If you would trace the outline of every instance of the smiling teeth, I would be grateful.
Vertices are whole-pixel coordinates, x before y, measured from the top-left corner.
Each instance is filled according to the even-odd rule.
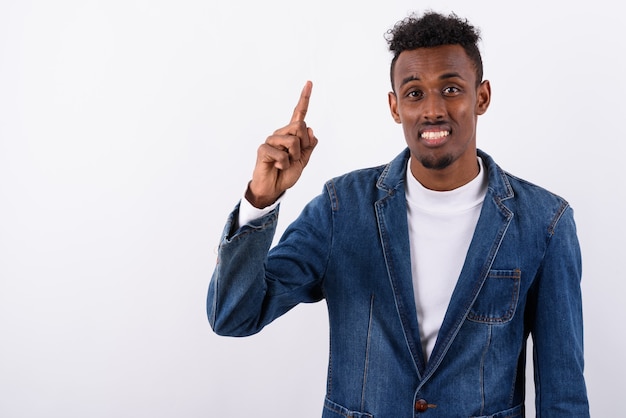
[[[421,137],[425,139],[431,140],[438,139],[445,137],[449,135],[449,131],[428,131],[430,132],[426,132],[422,133]]]

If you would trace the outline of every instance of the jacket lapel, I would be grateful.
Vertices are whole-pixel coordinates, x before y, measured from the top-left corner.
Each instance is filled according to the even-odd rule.
[[[501,202],[514,196],[504,174],[487,155],[478,151],[488,169],[489,181],[489,187],[465,262],[453,293],[424,376],[425,380],[436,370],[459,331],[487,277],[503,238],[513,217],[513,213]]]
[[[405,340],[412,355],[418,376],[421,380],[425,368],[424,357],[421,346],[419,334],[418,320],[416,312],[411,271],[406,202],[404,187],[404,177],[409,153],[405,152],[392,161],[385,169],[378,180],[377,187],[385,193],[375,204],[379,233],[391,287],[394,295],[396,308],[403,328]]]

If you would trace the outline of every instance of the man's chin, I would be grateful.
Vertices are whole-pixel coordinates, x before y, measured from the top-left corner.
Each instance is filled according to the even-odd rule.
[[[422,165],[424,167],[428,169],[435,170],[442,170],[448,167],[452,164],[454,160],[451,155],[445,155],[440,157],[430,156],[419,156],[418,160]]]

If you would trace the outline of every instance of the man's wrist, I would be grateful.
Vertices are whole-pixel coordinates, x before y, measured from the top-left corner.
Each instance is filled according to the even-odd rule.
[[[244,196],[247,201],[253,206],[258,209],[263,209],[272,205],[277,201],[280,195],[273,198],[271,197],[259,197],[254,194],[251,190],[249,184]]]
[[[278,206],[284,195],[284,192],[281,196],[272,203],[262,208],[258,208],[249,201],[246,195],[242,198],[239,207],[238,222],[238,226],[240,227],[262,217],[266,215],[272,211]]]

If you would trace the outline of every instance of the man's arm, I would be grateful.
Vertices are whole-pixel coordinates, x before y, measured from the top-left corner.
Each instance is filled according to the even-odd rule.
[[[272,243],[278,217],[277,209],[237,229],[232,226],[237,215],[237,209],[232,213],[224,230],[218,253],[218,260],[210,283],[207,301],[207,310],[209,321],[214,331],[221,335],[244,336],[253,334],[298,304],[320,301],[323,297],[322,283],[332,247],[332,212],[329,194],[322,193],[308,204],[297,219],[289,226],[283,235],[280,243],[268,251]]]
[[[288,125],[275,131],[258,149],[256,164],[244,198],[229,218],[220,243],[217,264],[210,283],[207,302],[207,313],[212,327],[218,334],[235,335],[247,335],[257,332],[267,323],[301,301],[314,301],[320,298],[312,289],[314,285],[304,285],[300,290],[302,294],[294,294],[276,278],[268,279],[266,271],[267,256],[275,232],[278,213],[277,202],[286,190],[297,182],[317,143],[316,137],[304,121],[307,111],[313,83],[306,82]],[[284,296],[271,298],[274,288],[281,288]],[[239,212],[247,207],[243,214]]]
[[[207,313],[210,325],[217,334],[233,336],[246,336],[258,332],[264,325],[262,309],[268,286],[265,280],[265,260],[276,230],[277,210],[252,221],[241,227],[236,227],[239,205],[230,215],[223,232],[218,251],[218,259],[209,286],[207,298]]]
[[[572,209],[568,207],[559,219],[545,255],[536,289],[536,304],[532,328],[534,353],[536,405],[537,417],[585,418],[590,417],[584,377],[582,300],[580,284],[581,276],[581,256]]]

